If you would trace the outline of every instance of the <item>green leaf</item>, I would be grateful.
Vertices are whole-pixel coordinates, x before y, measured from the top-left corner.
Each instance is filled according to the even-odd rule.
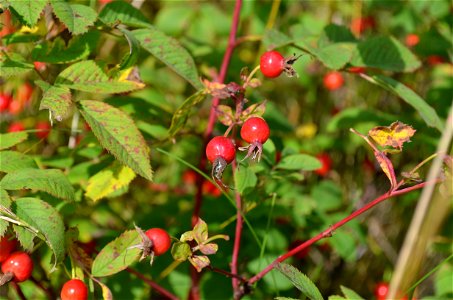
[[[10,223],[2,219],[0,219],[0,236],[4,236],[8,228],[9,224]]]
[[[26,62],[24,58],[18,54],[14,53],[5,53],[4,51],[3,55],[0,55],[0,77],[6,77],[19,76],[24,74],[34,69],[34,65]]]
[[[118,28],[124,35],[126,38],[128,42],[129,46],[129,53],[123,57],[119,67],[120,70],[126,69],[135,65],[138,59],[140,52],[140,44],[139,42],[132,33],[131,31],[122,28]]]
[[[299,300],[295,298],[285,297],[275,297],[275,300]]]
[[[37,168],[36,162],[30,157],[19,152],[13,151],[2,151],[0,154],[1,157],[0,162],[0,172],[5,172],[7,173],[22,169],[29,168]]]
[[[333,295],[329,296],[328,300],[346,300],[346,298],[338,295]]]
[[[21,17],[21,21],[23,21],[27,26],[32,27],[36,24],[39,18],[41,13],[46,5],[48,1],[46,0],[22,0],[18,1],[10,1],[11,8]]]
[[[348,262],[351,262],[357,259],[357,249],[356,242],[353,236],[349,232],[345,232],[345,230],[337,230],[329,241],[329,242],[342,258]]]
[[[267,29],[264,33],[262,42],[266,49],[268,49],[268,50],[277,48],[285,46],[291,44],[293,41],[293,39],[281,32],[275,29],[271,28],[272,29]]]
[[[3,134],[0,134],[0,150],[10,148],[26,140],[28,136],[29,135],[25,132],[21,131],[22,132],[15,132]]]
[[[59,37],[52,41],[44,41],[36,45],[32,52],[32,59],[35,61],[45,62],[55,64],[64,64],[73,62],[87,58],[95,49],[100,36],[99,32],[93,30],[82,35],[73,37],[67,45],[63,38]]]
[[[302,273],[294,267],[288,264],[281,263],[276,266],[276,269],[289,279],[297,289],[298,289],[306,296],[311,299],[318,300],[324,300],[320,292],[316,286],[306,275]]]
[[[243,166],[245,167],[240,167],[234,177],[236,190],[241,194],[242,194],[246,191],[252,189],[256,186],[258,180],[257,177],[251,167],[247,167]]]
[[[126,2],[122,1],[113,1],[104,6],[103,10],[99,13],[99,19],[104,23],[110,26],[114,26],[118,23],[124,24],[128,26],[135,27],[147,27],[150,25],[147,19],[142,13],[142,12],[134,7],[130,4]]]
[[[336,209],[342,206],[342,193],[341,189],[335,182],[328,180],[324,180],[317,185],[312,188],[311,194],[311,198],[315,200],[318,211],[322,212]]]
[[[412,52],[393,37],[373,37],[359,43],[350,63],[354,66],[359,66],[376,68],[384,70],[399,72],[410,72],[420,67],[421,63]]]
[[[318,169],[322,166],[321,162],[316,158],[312,156],[305,154],[295,154],[284,157],[283,158],[276,167],[282,169],[289,170],[293,170],[310,171]]]
[[[55,82],[58,85],[63,85],[76,90],[95,93],[104,93],[108,94],[113,93],[121,93],[128,92],[140,89],[144,87],[143,83],[121,79],[123,80],[109,78],[99,66],[93,61],[83,61],[72,65],[59,74]]]
[[[318,41],[318,47],[322,48],[332,44],[339,43],[354,43],[357,41],[351,31],[347,27],[335,24],[329,24],[324,28],[323,32]]]
[[[11,200],[9,196],[7,191],[1,188],[0,191],[0,207],[9,208],[11,204]]]
[[[52,112],[52,118],[58,121],[61,121],[68,117],[70,111],[73,104],[71,100],[72,97],[70,89],[68,87],[57,85],[52,86],[48,86],[48,88],[44,88],[43,82],[38,80],[37,84],[43,89],[43,97],[40,103],[39,110],[48,109]]]
[[[6,174],[0,182],[1,189],[10,190],[34,189],[46,192],[54,196],[66,200],[71,201],[75,200],[75,196],[73,188],[68,180],[62,171],[54,169],[48,169],[44,170],[38,169],[22,169]]]
[[[367,80],[386,89],[402,99],[407,103],[413,107],[421,116],[428,126],[433,127],[441,131],[443,130],[443,125],[440,119],[435,110],[418,95],[414,91],[407,87],[403,84],[389,77],[383,75],[379,75],[367,76],[362,76]]]
[[[55,14],[62,23],[64,23],[70,32],[75,35],[81,34],[87,32],[89,27],[93,25],[97,18],[97,13],[91,8],[87,6],[78,4],[70,4],[65,1],[61,0],[50,0],[52,7]]]
[[[85,195],[95,201],[105,197],[126,186],[134,179],[136,175],[129,167],[122,165],[118,162],[114,162],[113,164],[108,167],[103,169],[88,180],[88,184]]]
[[[3,41],[5,45],[9,45],[19,43],[30,43],[38,41],[41,37],[40,35],[34,34],[16,32],[2,37],[2,41]]]
[[[44,240],[54,253],[54,263],[51,272],[56,269],[56,265],[63,261],[65,255],[64,232],[64,224],[62,219],[57,210],[46,202],[39,199],[31,198],[19,198],[14,201],[14,208],[13,210],[20,219],[39,231],[39,235],[43,236]]]
[[[178,243],[173,243],[173,245],[171,251],[172,256],[174,260],[179,261],[184,261],[188,259],[192,254],[191,248],[189,244],[185,242],[176,242]]]
[[[338,43],[334,44],[328,45],[316,51],[315,54],[320,61],[328,68],[337,70],[343,68],[351,59],[355,48],[355,44],[351,43]]]
[[[354,291],[346,287],[341,285],[340,287],[343,293],[346,297],[347,299],[356,300],[365,300],[361,296]]]
[[[105,246],[96,257],[92,266],[92,275],[96,277],[101,277],[115,274],[125,269],[137,260],[141,250],[137,248],[130,248],[140,244],[141,242],[140,236],[136,230],[128,230],[123,233],[117,238]]]
[[[191,109],[204,100],[206,96],[203,90],[200,90],[185,100],[183,104],[176,110],[172,118],[171,125],[169,129],[169,134],[171,137],[175,136],[177,132],[183,128],[189,116]]]
[[[149,180],[152,180],[152,171],[149,156],[149,149],[143,137],[130,117],[120,110],[102,102],[87,100],[78,102],[81,113],[90,126],[93,132],[100,142],[103,147],[109,151],[121,162],[128,166],[138,174]]]
[[[134,30],[133,33],[140,43],[143,48],[165,64],[171,69],[188,81],[193,86],[197,89],[202,89],[203,86],[199,79],[199,76],[194,62],[192,57],[186,49],[181,46],[179,42],[175,39],[166,35],[162,32],[155,28],[150,26],[150,28]]]
[[[25,251],[31,252],[33,249],[34,245],[33,241],[36,236],[36,234],[32,232],[25,227],[20,226],[15,224],[13,224],[13,229],[16,233],[16,236],[19,241],[20,245],[22,246]]]

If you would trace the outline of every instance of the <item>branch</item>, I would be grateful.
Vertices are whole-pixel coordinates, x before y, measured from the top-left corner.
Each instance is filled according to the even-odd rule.
[[[320,240],[327,237],[331,237],[334,231],[335,230],[369,210],[376,205],[384,201],[393,197],[408,193],[415,190],[418,190],[429,184],[435,184],[440,182],[441,180],[437,179],[437,180],[429,182],[423,182],[416,185],[399,190],[388,192],[380,196],[364,206],[317,235],[309,240],[303,243],[297,247],[280,256],[276,259],[259,273],[253,277],[248,280],[248,284],[251,285],[258,281],[274,268],[278,264],[284,261],[295,254],[311,245]]]
[[[128,267],[126,270],[128,272],[135,275],[137,277],[142,280],[153,289],[157,291],[160,294],[168,299],[173,300],[178,300],[178,297],[174,295],[155,282],[145,276],[139,272],[133,269]]]

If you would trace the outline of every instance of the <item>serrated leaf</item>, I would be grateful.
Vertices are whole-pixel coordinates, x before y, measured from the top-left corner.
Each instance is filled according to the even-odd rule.
[[[443,124],[440,119],[435,110],[423,99],[412,90],[403,84],[389,77],[382,75],[374,75],[372,76],[363,76],[365,79],[386,89],[402,99],[407,103],[413,107],[421,116],[425,122],[428,126],[433,127],[441,131],[443,130]]]
[[[38,41],[41,37],[40,35],[34,34],[24,34],[20,32],[16,32],[2,37],[2,41],[4,45],[8,45],[20,43],[32,43]]]
[[[8,228],[9,224],[10,223],[2,219],[0,219],[0,237],[2,237],[4,235]]]
[[[0,134],[0,150],[7,149],[12,147],[24,141],[28,138],[28,134],[25,132],[21,131],[19,132],[15,132],[3,134]]]
[[[346,297],[347,299],[356,300],[365,300],[361,296],[354,291],[346,287],[341,285],[340,287],[343,293]]]
[[[183,128],[189,116],[191,109],[199,103],[203,101],[206,96],[204,92],[200,90],[185,100],[183,104],[177,109],[173,115],[171,125],[169,129],[169,134],[171,137],[175,136],[177,132]]]
[[[272,29],[267,29],[264,33],[262,41],[264,46],[268,50],[277,48],[291,44],[293,41],[293,39],[281,32],[275,29],[271,28]]]
[[[31,27],[35,26],[39,18],[41,13],[46,5],[48,1],[46,0],[21,0],[19,1],[10,1],[11,8],[20,16],[23,22],[27,25]]]
[[[152,179],[152,171],[150,163],[148,147],[143,137],[130,117],[120,110],[102,102],[89,100],[84,100],[79,102],[80,111],[83,116],[90,126],[93,132],[103,147],[112,153],[118,160],[132,169],[138,174],[151,181]]]
[[[354,52],[355,47],[356,47],[354,43],[336,43],[334,44],[328,45],[322,48],[317,50],[315,54],[320,61],[327,67],[331,69],[338,70],[343,68],[346,64],[350,62],[351,59]]]
[[[71,92],[69,88],[65,86],[55,85],[51,86],[43,92],[43,97],[40,103],[39,110],[48,109],[52,112],[52,118],[58,121],[64,120],[69,114],[73,105]]]
[[[27,62],[23,57],[18,54],[14,53],[3,53],[3,55],[0,55],[0,77],[6,77],[19,76],[24,74],[34,69],[34,65]]]
[[[64,23],[70,32],[75,35],[84,33],[88,31],[88,27],[93,25],[97,18],[97,13],[93,9],[88,6],[77,4],[70,4],[65,1],[61,0],[50,0],[54,12],[60,21]]]
[[[129,68],[135,65],[138,59],[140,52],[140,44],[139,42],[132,33],[132,32],[123,28],[118,28],[124,35],[128,42],[129,46],[129,53],[123,57],[118,69],[123,70]]]
[[[208,257],[207,256],[203,256],[195,255],[193,256],[188,258],[190,262],[195,268],[198,272],[201,272],[203,268],[204,268],[210,265],[210,261]]]
[[[100,36],[99,31],[91,31],[82,35],[73,37],[67,45],[63,39],[59,37],[52,41],[44,41],[36,45],[32,52],[32,59],[35,61],[57,64],[63,64],[73,62],[87,58],[95,49]]]
[[[321,162],[315,157],[310,155],[304,154],[294,154],[285,157],[278,163],[276,167],[280,169],[291,170],[312,171],[321,168],[322,166]]]
[[[37,168],[36,161],[32,158],[19,152],[13,151],[1,151],[0,154],[1,157],[0,162],[0,172],[4,172],[7,173],[15,171],[20,169],[31,168]]]
[[[398,121],[393,123],[389,126],[378,126],[373,128],[369,130],[368,134],[372,139],[374,141],[381,146],[390,146],[394,148],[402,149],[404,142],[409,142],[411,137],[414,135],[415,131],[412,127],[401,122]]]
[[[44,170],[38,169],[22,169],[6,174],[0,182],[1,189],[10,190],[33,189],[44,191],[56,197],[73,202],[75,198],[75,194],[72,186],[62,171],[54,169],[48,169]]]
[[[193,233],[194,238],[198,244],[201,244],[205,242],[208,238],[208,227],[206,223],[200,218],[198,218],[198,220],[192,231]]]
[[[12,226],[16,234],[16,236],[20,244],[25,251],[31,252],[33,249],[34,245],[33,241],[36,235],[32,232],[24,227],[14,224]]]
[[[194,61],[192,57],[185,48],[183,48],[177,40],[164,34],[156,28],[149,26],[149,28],[134,30],[133,33],[140,43],[143,48],[165,64],[171,69],[188,81],[194,87],[198,90],[203,88],[203,86],[199,79],[199,76]]]
[[[188,259],[192,254],[191,248],[189,244],[185,242],[178,242],[173,244],[171,251],[171,254],[174,260],[179,261],[184,261]]]
[[[123,270],[136,261],[137,261],[140,254],[140,249],[136,248],[129,248],[141,244],[141,238],[136,230],[128,230],[123,233],[117,238],[105,246],[96,257],[93,263],[92,270],[92,275],[98,277],[113,275]]]
[[[334,24],[329,24],[324,28],[321,36],[318,41],[318,48],[322,48],[328,45],[338,43],[354,43],[357,41],[352,33],[349,28],[340,25]]]
[[[240,167],[234,177],[235,183],[235,189],[241,194],[242,194],[247,191],[247,190],[252,189],[256,186],[258,180],[257,177],[251,167]]]
[[[110,26],[113,26],[118,23],[124,24],[128,26],[135,27],[148,27],[150,24],[148,20],[142,13],[142,12],[128,3],[123,1],[113,1],[104,6],[98,17],[102,22]]]
[[[378,36],[359,42],[352,58],[351,63],[354,66],[369,67],[398,72],[410,72],[420,67],[421,63],[413,53],[406,47],[393,37],[388,37]]]
[[[245,109],[243,111],[240,116],[242,121],[244,121],[250,117],[256,116],[258,117],[262,117],[265,112],[266,108],[266,101],[261,102],[263,103],[256,103],[249,106]]]
[[[1,188],[0,189],[0,207],[3,208],[9,209],[11,204],[11,200],[9,196],[7,191]],[[1,212],[1,208],[0,210]]]
[[[72,65],[61,72],[58,76],[55,82],[56,85],[63,85],[76,90],[95,93],[104,93],[108,94],[129,92],[143,88],[145,85],[139,82],[126,80],[120,80],[109,78],[101,68],[93,61],[83,61]]]
[[[65,249],[64,224],[60,215],[56,209],[46,202],[39,199],[31,198],[19,198],[14,201],[13,207],[16,214],[19,219],[24,221],[31,226],[39,231],[39,234],[44,236],[44,240],[54,253],[54,263],[51,272],[56,269],[56,265],[63,261],[65,254]]]
[[[95,201],[105,197],[114,192],[128,185],[136,176],[134,172],[128,167],[121,164],[115,161],[113,164],[97,173],[88,180],[88,184],[85,195]]]
[[[199,249],[202,253],[206,255],[210,255],[215,254],[218,250],[218,245],[214,243],[207,243],[209,244],[205,244],[199,245]]]
[[[223,125],[228,126],[232,125],[234,121],[234,117],[232,108],[226,105],[218,105],[216,108],[217,117],[218,121],[222,123]]]
[[[295,287],[301,291],[304,295],[313,300],[324,300],[320,292],[314,283],[304,274],[294,267],[288,264],[281,263],[276,266],[276,269],[280,272],[292,282]]]

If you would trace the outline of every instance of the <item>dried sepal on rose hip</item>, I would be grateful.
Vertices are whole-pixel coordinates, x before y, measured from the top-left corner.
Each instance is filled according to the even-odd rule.
[[[260,61],[260,69],[263,75],[268,78],[275,78],[279,76],[284,72],[288,77],[292,77],[297,76],[297,72],[293,68],[292,66],[294,63],[300,56],[293,55],[289,57],[285,58],[278,51],[272,50],[274,51],[268,51],[262,54]]]
[[[159,256],[163,254],[169,250],[171,245],[171,239],[168,233],[164,229],[158,228],[151,228],[145,232],[139,227],[134,224],[136,230],[140,236],[141,240],[141,243],[130,247],[128,249],[138,248],[138,249],[142,250],[142,254],[139,260],[140,262],[144,259],[149,256],[151,257],[150,264],[151,266],[155,256]]]
[[[212,164],[212,170],[211,174],[213,178],[216,182],[220,184],[224,187],[228,187],[223,184],[222,180],[222,176],[225,169],[227,165],[233,161],[236,153],[235,146],[232,141],[228,138],[223,136],[216,136],[210,140],[206,147],[206,155],[208,159]]]
[[[246,120],[242,126],[240,134],[243,140],[249,143],[249,145],[245,147],[240,147],[239,150],[243,151],[247,151],[247,155],[243,158],[245,159],[251,156],[253,160],[259,161],[262,153],[262,149],[263,145],[268,139],[270,134],[270,130],[268,124],[263,118],[259,117],[251,117]]]

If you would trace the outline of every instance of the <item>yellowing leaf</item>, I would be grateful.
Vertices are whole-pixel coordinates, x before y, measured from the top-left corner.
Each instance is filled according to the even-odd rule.
[[[390,146],[394,148],[401,150],[404,142],[408,142],[413,135],[416,131],[412,127],[401,122],[398,121],[393,123],[389,127],[383,126],[378,126],[371,129],[368,134],[375,142],[381,146]]]
[[[129,167],[122,165],[118,162],[114,162],[113,164],[99,172],[93,176],[88,180],[88,184],[87,189],[85,195],[86,196],[96,201],[107,196],[112,193],[126,186],[135,178],[136,174]]]
[[[381,168],[388,178],[391,184],[391,190],[392,190],[397,186],[397,182],[392,162],[387,157],[384,153],[379,151],[375,151],[374,154]]]

